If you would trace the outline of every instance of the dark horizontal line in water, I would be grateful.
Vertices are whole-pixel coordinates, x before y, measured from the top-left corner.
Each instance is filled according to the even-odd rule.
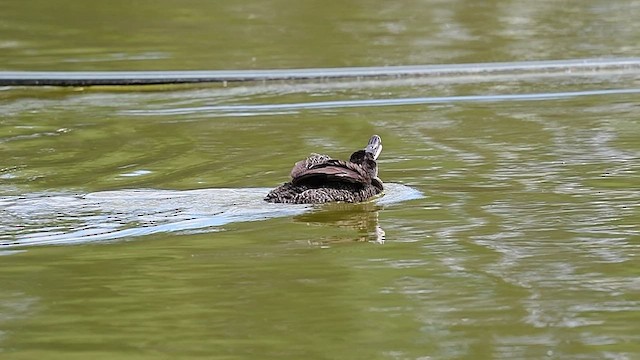
[[[359,107],[372,107],[433,104],[459,102],[489,102],[512,101],[530,101],[569,98],[585,96],[632,94],[640,94],[640,87],[630,89],[613,89],[564,92],[496,95],[475,95],[440,97],[425,97],[390,99],[373,99],[315,102],[279,104],[237,105],[220,105],[154,110],[134,110],[122,111],[126,114],[145,115],[175,115],[208,112],[214,113],[218,112],[231,114],[236,113],[261,112],[286,111],[314,109],[325,109]]]
[[[580,59],[537,61],[432,65],[361,67],[297,69],[248,70],[177,71],[90,71],[86,72],[66,71],[8,71],[0,72],[0,86],[105,86],[174,84],[273,81],[286,81],[373,78],[435,76],[478,75],[538,73],[569,73],[588,74],[593,72],[629,70],[636,71],[640,70],[640,58],[613,58],[611,59]]]

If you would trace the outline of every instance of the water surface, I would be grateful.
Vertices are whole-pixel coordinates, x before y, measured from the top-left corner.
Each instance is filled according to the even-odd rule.
[[[626,71],[582,73],[530,73],[525,76],[458,76],[306,82],[273,82],[210,86],[85,88],[1,88],[0,98],[0,357],[10,359],[156,359],[160,358],[281,359],[634,359],[640,357],[640,224],[640,123],[638,101],[639,73]],[[639,56],[638,1],[589,1],[572,4],[529,2],[418,1],[401,5],[389,2],[216,2],[116,1],[88,6],[69,1],[0,2],[1,70],[217,70],[472,63]],[[260,199],[267,190],[285,181],[294,162],[314,151],[345,158],[376,132],[384,141],[379,176],[394,189],[375,203],[305,207],[264,204]],[[377,240],[377,227],[386,233],[384,244]]]

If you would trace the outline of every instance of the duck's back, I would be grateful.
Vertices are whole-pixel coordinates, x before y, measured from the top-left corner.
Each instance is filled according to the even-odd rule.
[[[329,186],[333,183],[345,183],[352,186],[357,185],[364,187],[371,184],[371,177],[360,165],[340,160],[329,159],[320,163],[316,163],[309,166],[301,164],[307,160],[297,163],[291,173],[292,177],[292,183],[295,185],[305,185],[318,187]]]
[[[335,201],[354,202],[361,202],[367,200],[383,191],[383,185],[377,174],[377,165],[376,160],[382,149],[381,138],[375,134],[370,139],[365,149],[354,152],[348,161],[333,159],[326,155],[314,154],[303,160],[296,163],[290,172],[291,181],[285,183],[269,192],[265,198],[265,201],[283,203],[322,203]]]

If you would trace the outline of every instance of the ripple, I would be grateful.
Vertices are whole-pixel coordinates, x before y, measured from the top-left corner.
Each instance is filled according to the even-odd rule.
[[[640,94],[640,88],[633,88],[629,89],[613,89],[578,91],[518,94],[476,95],[433,97],[422,97],[391,99],[370,99],[335,101],[310,102],[275,104],[223,105],[205,106],[163,109],[141,110],[123,110],[120,114],[127,115],[152,116],[167,116],[203,113],[213,114],[222,113],[226,115],[246,116],[272,114],[280,114],[284,111],[365,107],[376,107],[420,105],[462,102],[493,102],[516,101],[534,101],[592,96],[631,94]]]

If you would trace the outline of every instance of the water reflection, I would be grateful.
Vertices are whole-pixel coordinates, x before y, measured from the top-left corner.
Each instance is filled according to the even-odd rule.
[[[385,231],[380,227],[379,220],[379,213],[383,207],[373,202],[359,204],[328,204],[322,207],[322,210],[302,214],[294,217],[294,221],[306,223],[312,225],[330,226],[340,228],[352,229],[356,231],[357,235],[352,237],[348,236],[332,236],[319,239],[309,240],[309,244],[323,246],[345,242],[356,241],[366,241],[380,244],[384,244],[386,237]]]

